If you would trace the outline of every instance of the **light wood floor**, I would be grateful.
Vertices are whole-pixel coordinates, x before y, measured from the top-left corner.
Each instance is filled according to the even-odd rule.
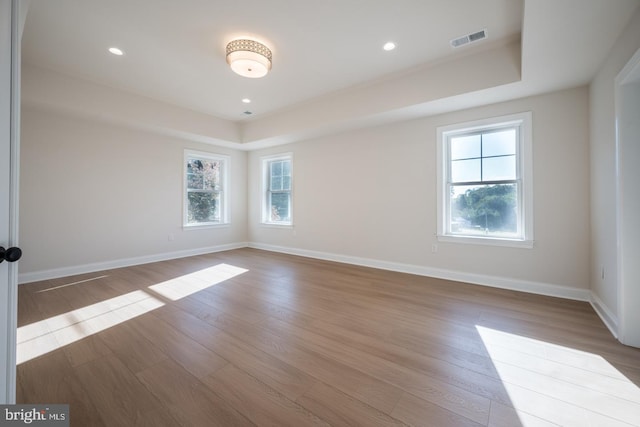
[[[364,426],[613,426],[640,425],[640,350],[622,346],[613,338],[588,304],[247,249],[238,250],[22,285],[19,294],[18,402],[30,403],[69,403],[72,426],[303,426],[307,425]]]

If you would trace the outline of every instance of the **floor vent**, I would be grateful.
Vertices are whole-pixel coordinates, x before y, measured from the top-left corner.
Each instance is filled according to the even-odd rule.
[[[454,39],[450,41],[451,46],[455,48],[471,43],[487,38],[486,30],[482,30],[477,32],[476,32]]]

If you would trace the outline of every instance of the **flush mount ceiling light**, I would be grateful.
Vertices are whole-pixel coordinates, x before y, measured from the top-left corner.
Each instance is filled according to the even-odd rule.
[[[120,49],[116,47],[111,47],[107,50],[114,55],[119,56],[125,55],[124,54],[124,52]]]
[[[391,51],[395,49],[396,48],[396,44],[393,42],[388,42],[383,45],[383,50],[387,51]]]
[[[227,44],[226,49],[226,59],[232,70],[239,75],[250,78],[259,78],[265,76],[271,68],[272,62],[272,52],[268,47],[256,41],[247,39],[234,40]]]

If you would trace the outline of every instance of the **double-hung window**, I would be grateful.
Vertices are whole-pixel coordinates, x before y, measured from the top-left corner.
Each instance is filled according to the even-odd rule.
[[[227,181],[228,157],[222,155],[186,150],[184,160],[184,218],[183,222],[185,227],[198,226],[208,226],[228,223],[227,212]]]
[[[531,113],[524,113],[514,115],[438,128],[438,236],[440,240],[531,247],[533,238],[531,167]]]
[[[292,225],[292,190],[293,186],[292,177],[292,154],[283,154],[275,156],[265,157],[262,160],[263,186],[262,223],[277,225]]]

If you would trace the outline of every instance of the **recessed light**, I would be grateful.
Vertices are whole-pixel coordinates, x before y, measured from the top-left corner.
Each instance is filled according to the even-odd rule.
[[[247,104],[251,103],[251,100],[248,98],[243,98],[242,101],[243,103]]]
[[[107,50],[114,55],[120,56],[124,55],[124,52],[120,49],[116,47],[111,47]]]
[[[388,42],[383,45],[383,49],[386,51],[390,51],[395,49],[396,48],[396,44],[393,42]]]

